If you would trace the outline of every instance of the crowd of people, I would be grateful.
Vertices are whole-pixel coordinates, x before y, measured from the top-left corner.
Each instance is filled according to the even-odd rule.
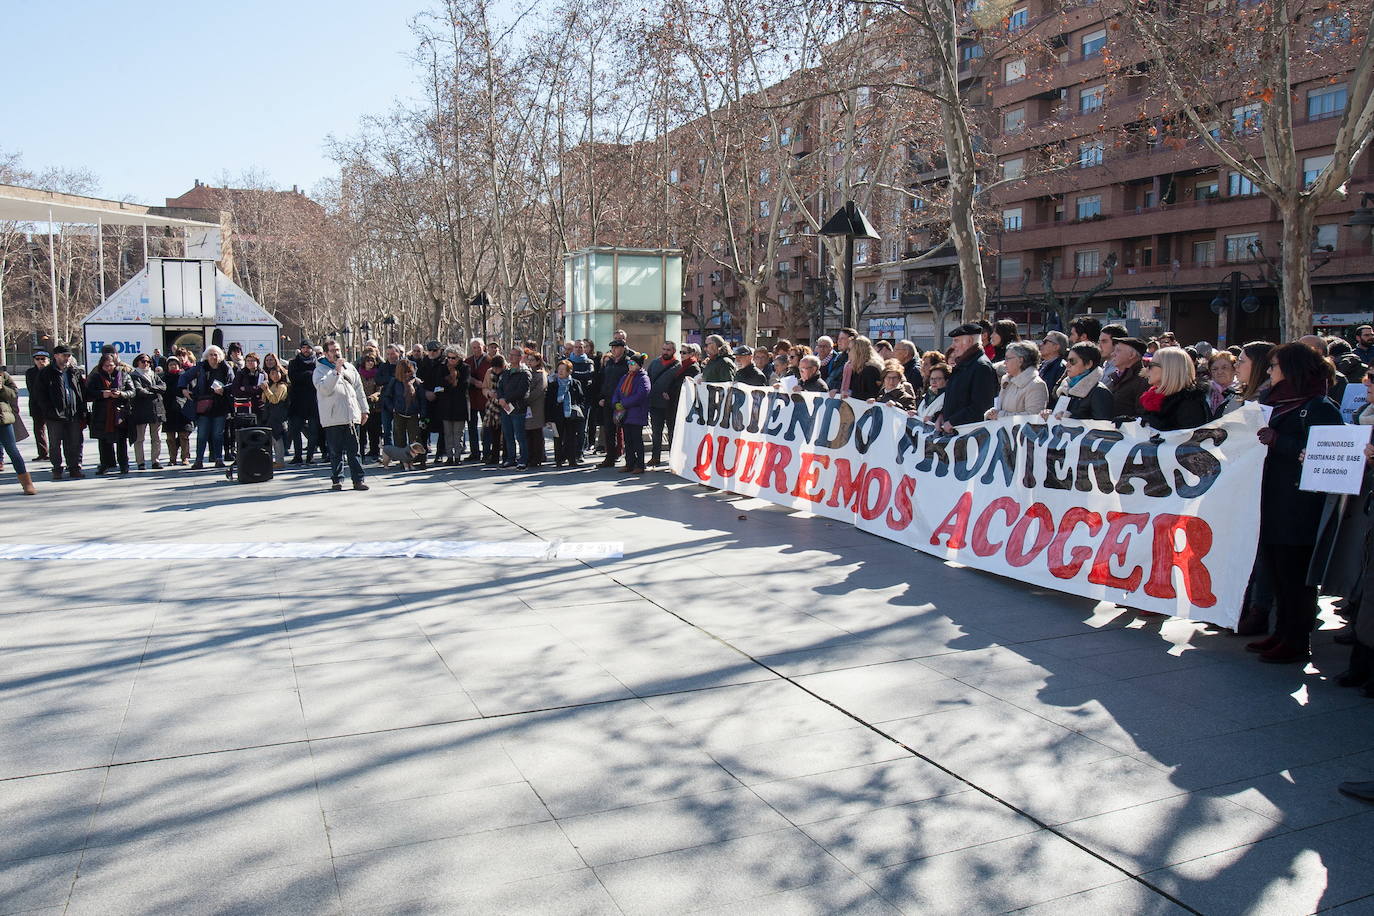
[[[815,340],[815,348],[782,340],[770,347],[730,346],[721,336],[708,336],[702,345],[664,341],[656,357],[634,350],[621,330],[601,350],[590,340],[568,341],[548,355],[532,340],[504,349],[475,338],[464,349],[431,341],[409,347],[366,341],[355,364],[335,341],[302,341],[290,361],[230,348],[139,354],[129,364],[108,347],[87,373],[66,346],[36,352],[24,378],[37,460],[51,463],[53,480],[83,477],[83,440],[87,434],[98,443],[97,475],[176,466],[225,467],[227,436],[245,424],[270,429],[276,468],[328,460],[331,488],[367,489],[364,461],[405,470],[466,462],[499,469],[594,466],[637,475],[664,462],[680,390],[687,378],[848,397],[887,405],[952,434],[961,426],[1012,415],[1062,420],[1138,421],[1159,431],[1194,428],[1254,402],[1271,408],[1267,422],[1256,434],[1268,450],[1262,478],[1260,544],[1237,633],[1261,637],[1248,645],[1265,663],[1305,662],[1318,615],[1318,589],[1342,597],[1352,626],[1353,662],[1341,681],[1374,697],[1374,611],[1359,613],[1366,595],[1374,606],[1374,572],[1368,558],[1374,542],[1374,499],[1341,502],[1298,488],[1308,428],[1342,423],[1339,405],[1347,385],[1362,385],[1374,401],[1374,327],[1361,326],[1350,340],[1309,335],[1285,344],[1258,341],[1221,349],[1204,342],[1182,347],[1173,333],[1133,338],[1124,326],[1085,317],[1032,341],[1010,320],[965,323],[950,332],[948,349],[922,352],[911,340],[871,340],[849,327]],[[2,372],[0,383],[0,444],[27,495],[37,492],[17,443],[28,436],[14,378]],[[1364,407],[1353,422],[1374,427],[1374,409]]]

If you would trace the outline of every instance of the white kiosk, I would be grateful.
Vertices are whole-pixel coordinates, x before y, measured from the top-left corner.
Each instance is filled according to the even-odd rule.
[[[94,365],[102,348],[108,344],[127,361],[140,352],[152,353],[155,347],[167,356],[174,347],[185,347],[199,356],[207,345],[214,344],[226,350],[229,344],[238,341],[247,352],[262,354],[278,351],[280,323],[220,270],[213,259],[150,257],[145,267],[83,319],[83,364]]]

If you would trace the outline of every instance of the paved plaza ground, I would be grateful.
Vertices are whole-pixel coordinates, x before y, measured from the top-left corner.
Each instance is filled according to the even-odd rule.
[[[621,541],[624,557],[604,560],[278,559],[0,562],[0,912],[116,913],[999,913],[1374,913],[1374,808],[1336,793],[1341,780],[1374,777],[1374,703],[1332,684],[1346,653],[1321,633],[1312,669],[1258,665],[1237,640],[1195,624],[1129,612],[949,565],[842,525],[692,486],[663,472],[637,478],[587,469],[509,475],[469,468],[373,474],[371,493],[328,493],[322,469],[240,487],[211,472],[169,471],[55,483],[38,473],[41,496],[23,499],[7,473],[0,508],[4,543],[382,540]]]

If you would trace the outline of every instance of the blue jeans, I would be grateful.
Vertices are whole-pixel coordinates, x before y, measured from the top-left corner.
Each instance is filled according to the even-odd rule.
[[[385,446],[394,444],[392,436],[392,411],[384,406],[380,406],[380,413],[382,436],[382,442]]]
[[[0,446],[8,457],[16,474],[22,474],[27,472],[26,465],[18,447],[13,424],[2,424],[0,428]]]
[[[197,463],[203,463],[208,444],[211,459],[216,462],[221,462],[223,458],[223,442],[226,420],[226,416],[217,416],[201,415],[196,417],[197,439]]]
[[[527,465],[527,445],[524,426],[524,410],[517,409],[507,413],[502,413],[501,418],[503,436],[506,442],[507,456],[507,461],[514,460],[517,465]]]

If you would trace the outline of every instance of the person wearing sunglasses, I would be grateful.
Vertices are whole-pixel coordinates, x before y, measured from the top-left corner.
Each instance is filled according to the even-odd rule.
[[[1113,397],[1111,392],[1102,382],[1102,354],[1096,343],[1080,342],[1071,346],[1065,359],[1065,373],[1049,408],[1042,412],[1042,416],[1063,420],[1111,420],[1113,413]]]

